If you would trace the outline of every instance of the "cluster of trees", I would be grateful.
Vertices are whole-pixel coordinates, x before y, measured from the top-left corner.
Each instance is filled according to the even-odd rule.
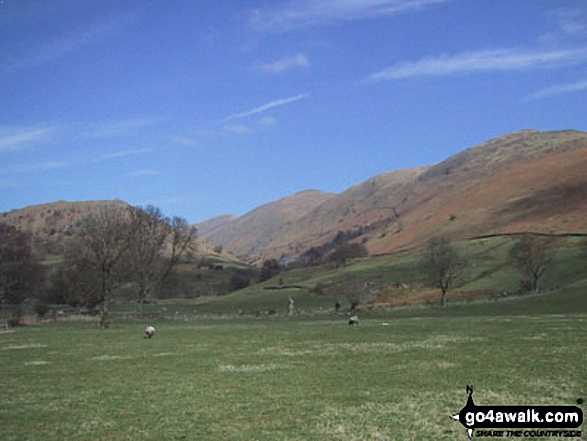
[[[360,243],[352,243],[343,243],[333,248],[322,246],[324,247],[314,247],[305,252],[298,260],[298,264],[302,266],[314,266],[324,264],[329,264],[341,265],[345,264],[347,260],[355,258],[364,257],[368,256],[368,251],[365,245]]]
[[[107,322],[109,304],[115,290],[124,285],[133,286],[142,316],[144,302],[167,282],[174,272],[180,259],[193,251],[193,241],[197,231],[180,217],[168,218],[155,206],[145,207],[117,207],[103,208],[86,217],[80,224],[79,229],[66,242],[62,263],[52,276],[49,289],[45,290],[46,273],[34,255],[27,235],[7,225],[0,224],[0,303],[20,304],[27,298],[78,306],[99,307],[102,324]]]
[[[450,289],[456,284],[463,282],[466,276],[466,262],[453,245],[444,237],[431,239],[421,263],[429,281],[439,288],[441,293],[441,306],[447,306],[447,296]],[[540,282],[546,272],[553,262],[555,251],[548,238],[530,234],[523,234],[510,249],[508,256],[509,260],[522,274],[521,285],[522,289],[538,293],[540,289]],[[587,249],[585,255],[587,256]]]
[[[365,301],[367,297],[375,295],[376,291],[374,283],[366,282],[356,277],[348,276],[339,281],[328,283],[319,283],[313,290],[314,293],[320,295],[327,295],[333,298],[335,303],[335,310],[338,312],[341,308],[341,300],[346,300],[350,306],[350,312],[353,313],[361,302]]]
[[[467,278],[467,262],[457,248],[445,237],[436,237],[429,242],[420,262],[424,281],[440,289],[440,303],[443,307],[447,307],[449,291],[460,284],[465,282]],[[554,248],[548,238],[530,234],[523,234],[510,249],[508,256],[510,263],[521,272],[521,289],[538,293],[540,289],[540,283],[546,271],[551,267],[554,257]],[[349,302],[352,312],[368,294],[373,292],[373,287],[369,284],[357,279],[344,279],[338,283],[320,284],[313,290],[317,294],[333,296],[338,311],[342,298]],[[587,259],[587,246],[583,254]],[[331,256],[338,256],[335,251]],[[344,251],[341,255],[346,256]],[[343,244],[343,247],[350,244]]]
[[[354,230],[343,231],[339,231],[333,239],[326,243],[320,246],[311,248],[302,254],[298,260],[298,264],[302,266],[313,266],[328,263],[342,264],[349,259],[359,257],[364,257],[368,255],[365,245],[361,243],[355,243],[349,242],[371,230],[367,227],[361,227]]]
[[[0,223],[0,304],[7,304],[18,305],[28,298],[36,296],[44,288],[45,273],[44,268],[34,254],[29,236],[10,225]]]
[[[107,321],[109,304],[114,293],[123,286],[134,293],[142,316],[144,303],[160,291],[173,277],[181,260],[190,256],[194,249],[195,229],[180,217],[168,218],[156,207],[113,207],[100,209],[83,219],[65,244],[62,262],[50,277],[50,283],[46,283],[47,271],[34,254],[30,236],[11,226],[0,222],[0,304],[18,305],[28,299],[35,299],[39,305],[46,302],[99,308],[103,324]],[[421,262],[422,271],[427,281],[440,289],[440,305],[447,306],[449,291],[466,280],[466,263],[456,247],[441,236],[429,242]],[[526,234],[520,237],[510,249],[508,259],[522,274],[521,288],[539,293],[542,278],[551,266],[554,258],[554,248],[548,237]],[[345,232],[319,250],[309,251],[305,257],[313,262],[344,264],[347,259],[367,256],[365,245],[349,242],[358,232]],[[342,297],[349,301],[353,310],[372,289],[363,282],[352,279],[332,286],[320,285],[316,289],[323,294],[332,295],[339,306]],[[260,271],[245,269],[236,270],[229,283],[231,290],[241,289],[253,283],[267,280],[281,273],[283,268],[276,259],[265,260]],[[583,254],[587,258],[587,248]]]
[[[195,229],[189,226],[185,220],[178,217],[168,218],[156,207],[150,205],[145,207],[104,208],[87,217],[82,223],[78,232],[67,244],[62,266],[57,277],[58,294],[69,304],[84,304],[88,306],[99,306],[103,324],[107,320],[109,303],[115,290],[124,284],[130,284],[136,289],[136,299],[139,304],[139,314],[142,315],[145,302],[169,279],[181,258],[192,251],[190,247],[196,235]]]
[[[253,269],[237,269],[229,280],[229,290],[234,291],[245,288],[255,283],[259,282],[259,283],[270,279],[280,274],[284,269],[277,259],[268,259],[263,262],[260,272]]]
[[[422,273],[423,281],[437,287],[440,292],[440,304],[445,308],[448,303],[448,294],[454,287],[467,281],[468,263],[456,247],[445,237],[440,236],[432,239],[428,244],[420,262]],[[508,256],[509,262],[521,272],[521,290],[531,291],[536,293],[540,291],[540,284],[546,271],[551,267],[554,257],[554,248],[549,238],[533,234],[523,234],[510,249]],[[322,263],[344,264],[348,259],[367,256],[367,251],[364,245],[346,241],[355,236],[351,232],[341,233],[331,242],[319,248],[312,248],[302,256],[306,264],[311,265]],[[320,284],[313,290],[316,294],[332,296],[336,305],[339,310],[341,300],[346,300],[350,305],[351,312],[373,291],[373,286],[358,279],[348,278],[337,283],[325,284]],[[583,254],[587,259],[587,247]]]
[[[522,280],[522,288],[538,293],[540,290],[540,281],[547,270],[551,265],[553,261],[555,253],[554,249],[547,238],[527,234],[522,236],[510,250],[509,255],[510,259],[517,268],[521,271],[524,276]]]

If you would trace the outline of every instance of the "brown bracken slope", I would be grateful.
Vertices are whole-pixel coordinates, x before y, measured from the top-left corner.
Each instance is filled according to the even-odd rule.
[[[60,256],[63,252],[66,241],[78,231],[83,219],[89,215],[103,209],[130,207],[126,202],[119,200],[106,200],[104,201],[91,201],[77,202],[61,201],[25,207],[0,214],[0,222],[14,226],[30,235],[35,253],[42,259]],[[209,244],[202,240],[196,239],[193,245],[199,254],[218,254],[213,251],[214,245]]]
[[[209,242],[219,244],[239,257],[251,261],[258,255],[259,251],[265,249],[275,237],[284,237],[288,228],[297,220],[332,197],[332,194],[314,190],[300,192],[282,199],[264,205],[240,217],[221,216],[197,225],[200,235]]]
[[[371,254],[389,253],[396,250],[421,246],[434,236],[443,235],[456,240],[486,235],[529,231],[554,234],[587,233],[587,133],[575,131],[543,132],[526,130],[497,138],[466,150],[434,166],[382,174],[357,185],[338,195],[324,195],[323,201],[299,216],[282,216],[281,211],[288,211],[289,198],[262,207],[215,230],[215,234],[204,237],[251,261],[260,262],[268,258],[292,259],[314,246],[319,246],[331,240],[339,231],[355,231],[357,236],[354,241],[364,243]],[[264,217],[267,210],[272,220]]]

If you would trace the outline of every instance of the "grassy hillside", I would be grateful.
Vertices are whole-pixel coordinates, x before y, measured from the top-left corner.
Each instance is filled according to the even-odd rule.
[[[465,385],[474,384],[476,402],[488,405],[575,405],[587,392],[584,360],[587,334],[579,332],[587,322],[585,303],[574,305],[572,298],[585,289],[585,283],[570,290],[488,304],[406,311],[363,317],[359,327],[349,327],[340,315],[263,319],[246,318],[182,320],[117,321],[112,329],[100,330],[87,321],[64,321],[0,332],[0,386],[7,398],[0,403],[0,438],[4,440],[205,440],[281,440],[318,441],[416,439],[452,440],[467,439],[463,427],[449,418],[466,404]],[[151,341],[142,335],[147,323],[155,326],[157,333]]]
[[[362,303],[361,314],[376,314],[379,308],[400,307],[404,309],[420,309],[424,306],[436,307],[440,299],[440,291],[426,282],[421,265],[421,258],[426,249],[421,249],[368,258],[355,259],[341,267],[331,265],[290,270],[270,280],[223,297],[200,299],[196,309],[203,314],[225,313],[229,314],[286,315],[289,296],[294,299],[296,309],[300,314],[333,312],[334,297],[316,294],[313,289],[320,284],[325,285],[338,283],[342,280],[356,280],[375,283],[376,292],[366,297]],[[581,293],[581,288],[586,284],[584,247],[587,243],[587,238],[558,238],[553,242],[554,258],[541,281],[541,294],[536,295],[521,291],[520,283],[524,276],[508,259],[508,252],[516,237],[504,236],[458,242],[454,245],[466,263],[461,281],[449,295],[449,304],[481,304],[494,302],[503,303],[506,310],[511,305],[540,305],[544,302],[541,313],[547,313],[551,307],[553,313],[573,306],[587,312],[587,297]],[[348,308],[349,303],[343,297],[342,308]],[[519,303],[512,302],[512,298],[521,299]]]
[[[515,294],[520,277],[505,260],[514,239],[508,236],[464,241],[454,244],[469,263],[467,278],[449,297],[449,308],[438,307],[438,293],[422,282],[419,250],[354,260],[342,267],[326,266],[291,270],[267,281],[223,297],[161,300],[146,306],[148,318],[137,319],[135,306],[121,299],[111,307],[115,318],[111,329],[99,329],[96,318],[81,316],[62,317],[37,325],[0,331],[0,387],[9,397],[0,403],[0,439],[5,440],[190,439],[362,441],[402,439],[466,440],[463,427],[447,417],[466,404],[465,385],[474,384],[476,402],[491,405],[573,405],[586,396],[585,358],[587,313],[587,278],[584,273],[583,238],[558,238],[555,262],[545,277],[541,294]],[[374,281],[379,291],[359,308],[360,326],[351,327],[346,324],[348,303],[343,304],[343,313],[333,313],[333,298],[313,293],[315,285],[354,279]],[[147,324],[158,330],[152,341],[142,335]],[[290,295],[297,309],[294,317],[286,316]],[[381,304],[402,305],[391,309]]]

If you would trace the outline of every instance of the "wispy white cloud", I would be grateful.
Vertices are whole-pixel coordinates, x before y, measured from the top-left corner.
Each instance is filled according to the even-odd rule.
[[[549,12],[548,15],[556,21],[556,28],[542,35],[540,38],[543,42],[549,43],[558,42],[568,39],[574,39],[586,36],[587,34],[587,11],[580,8],[568,8],[562,7]]]
[[[0,173],[12,174],[33,173],[42,172],[65,168],[70,167],[72,163],[64,161],[47,161],[38,163],[22,164],[14,165],[0,168]]]
[[[133,119],[116,121],[98,122],[78,127],[76,131],[80,137],[95,139],[127,136],[133,134],[161,122],[161,119],[153,118],[146,118],[144,119]]]
[[[97,158],[97,161],[104,161],[128,156],[133,155],[139,155],[152,152],[154,150],[149,148],[147,149],[133,149],[123,150],[102,155]]]
[[[224,124],[223,127],[223,131],[227,133],[238,135],[244,135],[251,132],[251,128],[249,126],[242,124]]]
[[[308,68],[310,65],[308,59],[304,53],[299,53],[293,56],[283,58],[274,62],[261,64],[257,66],[253,69],[254,71],[265,74],[277,74],[294,69],[299,68]]]
[[[261,118],[257,122],[257,124],[262,127],[266,127],[274,125],[276,121],[274,117],[269,116]]]
[[[377,81],[394,80],[420,76],[444,76],[457,74],[490,71],[518,71],[522,70],[552,68],[585,63],[587,59],[587,47],[572,49],[530,50],[507,49],[487,50],[472,52],[467,52],[451,56],[447,55],[436,57],[425,58],[412,62],[400,62],[366,77],[365,81]]]
[[[192,138],[184,136],[173,136],[169,138],[169,140],[172,144],[183,146],[190,146],[197,145],[198,141]]]
[[[17,130],[6,130],[0,131],[0,152],[5,151],[13,151],[25,149],[34,144],[46,141],[48,140],[55,129],[50,127],[38,127],[34,128],[29,128]]]
[[[227,122],[236,119],[246,118],[246,117],[261,113],[273,108],[279,107],[288,104],[296,102],[308,98],[310,95],[306,93],[286,98],[275,100],[263,105],[247,111],[230,115],[219,122]]]
[[[545,88],[538,91],[530,95],[523,100],[528,101],[544,98],[570,93],[577,92],[587,92],[587,80],[583,80],[578,82],[570,83],[560,84]]]
[[[18,70],[38,66],[58,59],[83,47],[99,41],[105,37],[117,31],[130,21],[129,16],[125,15],[121,15],[110,18],[106,21],[94,24],[83,29],[79,29],[64,36],[31,49],[27,52],[20,55],[11,57],[7,56],[3,65],[4,69],[14,69]]]
[[[262,128],[271,126],[276,123],[276,119],[271,116],[267,116],[258,119],[250,124],[241,124],[227,123],[222,126],[222,131],[225,133],[234,135],[243,136],[253,132],[257,128]]]
[[[158,176],[162,173],[151,169],[143,169],[132,172],[128,173],[124,176],[131,177],[137,177],[154,176]]]
[[[271,10],[256,10],[251,13],[251,25],[258,30],[281,31],[286,31],[298,28],[334,23],[336,22],[396,15],[401,13],[419,11],[431,6],[448,2],[454,0],[304,0],[300,1],[292,1],[287,8]]]

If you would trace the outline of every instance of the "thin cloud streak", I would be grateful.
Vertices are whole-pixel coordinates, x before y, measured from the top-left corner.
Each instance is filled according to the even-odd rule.
[[[143,154],[153,152],[153,149],[130,149],[128,150],[124,150],[107,154],[101,156],[96,160],[100,161],[104,161],[128,156],[133,155]]]
[[[184,136],[173,136],[169,138],[169,140],[172,144],[182,146],[193,146],[198,144],[198,141],[192,138]]]
[[[568,38],[581,38],[587,35],[587,15],[585,10],[578,8],[571,8],[561,7],[550,12],[548,15],[554,18],[557,22],[557,29],[553,31],[548,32],[540,37],[540,40],[546,43],[556,43]]]
[[[290,57],[285,57],[279,60],[272,63],[266,63],[254,68],[254,71],[265,74],[279,74],[283,72],[298,68],[308,68],[310,64],[305,54],[303,53],[299,53],[295,55]]]
[[[53,132],[53,128],[33,128],[22,130],[1,136],[0,137],[0,152],[7,151],[16,151],[26,149],[32,144],[47,141],[49,136]]]
[[[48,171],[53,170],[66,168],[71,166],[72,164],[68,162],[62,161],[48,161],[46,162],[27,164],[15,165],[13,166],[0,168],[0,173],[12,174],[33,173]]]
[[[301,2],[292,2],[289,8],[274,11],[258,10],[252,11],[251,24],[255,29],[263,31],[288,31],[294,29],[346,21],[396,15],[401,13],[421,11],[430,6],[446,3],[454,0],[308,0]]]
[[[587,80],[577,82],[573,83],[569,83],[556,85],[542,89],[530,95],[523,100],[525,101],[530,101],[538,99],[556,96],[569,93],[587,91]]]
[[[223,127],[223,132],[241,136],[250,133],[251,129],[247,125],[241,124],[225,124]]]
[[[141,169],[143,170],[139,170],[132,172],[128,173],[124,176],[131,177],[135,177],[156,176],[160,176],[161,174],[160,172],[150,169]]]
[[[61,58],[70,53],[89,45],[97,42],[109,35],[117,31],[130,21],[130,16],[122,15],[111,18],[109,21],[95,24],[86,28],[57,39],[30,50],[29,52],[15,57],[6,57],[6,61],[3,63],[4,69],[18,70],[35,67]]]
[[[468,52],[455,55],[426,58],[413,62],[401,62],[366,77],[364,81],[373,82],[402,79],[420,76],[445,76],[457,74],[490,71],[515,71],[533,69],[553,68],[584,63],[587,59],[587,48],[580,48],[576,49],[564,49],[545,51],[523,51],[512,49],[486,50],[474,52]]]
[[[222,123],[230,121],[236,119],[241,119],[253,115],[264,112],[270,109],[292,103],[301,100],[308,98],[310,95],[309,93],[306,93],[282,99],[275,100],[263,105],[245,112],[237,113],[228,116],[220,121]]]
[[[94,139],[118,137],[123,136],[127,136],[161,122],[161,119],[154,118],[152,119],[138,119],[117,121],[97,123],[92,124],[86,127],[81,127],[77,130],[78,134],[82,137]]]
[[[275,118],[268,116],[269,117],[264,117],[260,119],[257,123],[259,126],[264,127],[268,127],[274,125],[276,122]]]

